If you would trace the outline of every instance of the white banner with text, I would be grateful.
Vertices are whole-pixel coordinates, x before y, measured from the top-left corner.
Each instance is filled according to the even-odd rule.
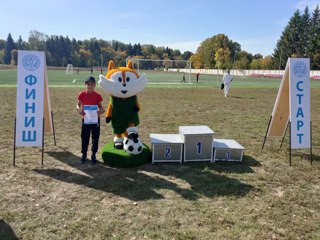
[[[290,74],[290,110],[291,132],[291,149],[311,148],[310,134],[310,68],[310,60],[307,58],[289,58]]]
[[[17,87],[16,117],[16,147],[29,146],[42,146],[43,131],[44,97],[44,84],[45,56],[44,52],[32,51],[25,51],[19,50],[18,53]]]

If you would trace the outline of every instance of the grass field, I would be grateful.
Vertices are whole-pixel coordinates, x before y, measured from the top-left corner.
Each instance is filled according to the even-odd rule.
[[[146,71],[147,77],[149,81],[148,88],[159,88],[157,87],[165,88],[203,88],[212,87],[219,88],[221,82],[222,76],[200,74],[200,81],[196,84],[195,75],[191,74],[191,84],[187,83],[181,83],[182,77],[182,73],[151,71]],[[69,75],[65,74],[65,71],[57,70],[49,70],[48,73],[49,85],[52,87],[83,87],[85,78],[90,75],[90,71],[80,71],[79,74],[74,73]],[[235,77],[232,83],[232,88],[278,88],[280,84],[280,79],[264,78],[255,78]],[[17,78],[17,74],[16,70],[8,69],[2,69],[0,72],[0,87],[11,87],[16,86]],[[311,85],[312,88],[320,88],[320,81],[312,80]],[[94,72],[93,75],[98,81],[99,72]],[[186,74],[186,81],[188,82],[189,76]],[[76,82],[72,82],[76,79]]]
[[[81,86],[80,79],[84,79],[87,74],[82,72],[76,85],[72,83],[73,78],[57,71],[49,71],[49,79],[52,108],[54,115],[57,143],[54,147],[52,135],[45,135],[45,145],[44,166],[41,166],[41,148],[17,148],[16,167],[12,167],[13,141],[13,128],[15,113],[16,89],[16,77],[14,71],[0,70],[0,95],[2,99],[0,129],[0,181],[0,239],[320,239],[320,141],[319,137],[320,91],[318,82],[312,82],[311,97],[311,111],[313,126],[313,166],[308,159],[309,150],[293,151],[292,167],[288,167],[288,135],[285,139],[283,148],[279,149],[280,139],[268,139],[265,150],[261,151],[263,139],[278,89],[281,80],[236,78],[231,87],[229,98],[224,98],[215,81],[208,76],[207,82],[202,75],[198,84],[150,85],[139,95],[139,101],[142,107],[140,130],[142,140],[149,145],[149,133],[177,133],[179,125],[206,125],[215,130],[215,138],[233,138],[246,147],[243,163],[215,163],[147,164],[136,168],[126,169],[111,168],[101,163],[94,166],[88,164],[80,165],[80,119],[75,110],[76,98]],[[100,147],[113,139],[110,126],[102,122],[101,128]],[[97,87],[105,100],[109,97]]]

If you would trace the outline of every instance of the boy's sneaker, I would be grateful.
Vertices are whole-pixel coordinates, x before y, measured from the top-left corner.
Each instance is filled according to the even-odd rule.
[[[96,156],[97,155],[93,154],[91,156],[91,164],[94,165],[96,164],[97,160],[96,161]]]
[[[82,156],[80,160],[80,163],[83,164],[85,163],[87,155],[86,157],[86,154],[82,154]]]

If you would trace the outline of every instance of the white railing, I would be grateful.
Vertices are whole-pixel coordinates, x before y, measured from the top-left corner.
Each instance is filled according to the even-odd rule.
[[[235,76],[246,76],[254,74],[261,75],[282,75],[284,74],[284,70],[246,70],[232,69],[234,70],[230,70],[230,73]],[[201,74],[220,75],[224,75],[225,70],[219,69],[182,69],[170,68],[166,71],[177,72],[184,72],[194,74],[200,73]],[[320,76],[320,71],[318,70],[313,70],[311,71],[310,72],[310,77],[316,76]]]

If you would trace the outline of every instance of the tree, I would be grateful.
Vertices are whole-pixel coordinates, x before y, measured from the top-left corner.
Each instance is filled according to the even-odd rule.
[[[307,48],[310,37],[310,16],[308,7],[307,5],[304,11],[304,14],[301,16],[300,25],[298,28],[300,32],[299,33],[299,39],[300,37],[297,47],[297,54],[301,57],[307,57]]]
[[[19,50],[21,50],[25,49],[25,44],[20,35],[16,44],[16,48]]]
[[[192,54],[193,53],[189,51],[185,51],[182,55],[182,58],[185,60],[189,60]]]
[[[240,51],[237,56],[233,67],[237,69],[248,69],[252,60],[252,55],[245,51]]]
[[[299,40],[299,32],[300,14],[299,10],[296,10],[293,15],[289,21],[276,45],[273,55],[275,62],[279,67],[279,69],[283,69],[285,68],[287,59],[293,55],[291,54],[297,54],[297,49],[296,45]]]
[[[219,69],[224,69],[231,68],[232,65],[230,55],[231,55],[231,51],[227,48],[223,49],[224,48],[221,48],[216,51],[214,60],[216,61],[216,67]]]
[[[16,63],[16,52],[12,52],[13,49],[24,49],[45,51],[46,58],[48,66],[64,66],[68,63],[72,63],[74,66],[85,67],[90,67],[95,65],[99,65],[113,59],[120,65],[125,63],[126,58],[129,56],[141,58],[162,59],[184,59],[188,60],[193,53],[187,51],[183,57],[179,50],[173,50],[167,47],[157,47],[151,44],[140,45],[140,43],[132,45],[123,43],[115,40],[111,41],[99,40],[92,38],[88,40],[79,40],[73,39],[71,40],[66,36],[51,35],[50,37],[45,34],[35,30],[30,31],[28,41],[23,41],[20,35],[17,42],[12,45],[13,39],[12,41],[11,34],[8,41],[2,40],[0,38],[0,62],[3,63],[7,52],[7,63]],[[162,64],[157,64],[150,64],[149,68],[159,67]],[[9,47],[8,51],[5,50]],[[14,57],[12,62],[12,56]]]
[[[174,50],[173,51],[173,59],[180,59],[181,55],[181,54],[180,50],[176,49]]]
[[[192,64],[193,68],[198,69],[202,68],[203,67],[203,63],[201,55],[199,53],[191,55],[190,60],[191,62],[192,60]]]
[[[284,69],[288,58],[291,57],[310,57],[312,63],[313,56],[318,50],[315,48],[317,40],[315,40],[316,36],[319,31],[319,13],[319,7],[317,6],[311,18],[310,17],[309,10],[307,6],[301,16],[299,10],[296,10],[293,15],[290,19],[281,36],[277,43],[276,47],[274,51],[273,56],[274,65],[279,66],[279,69]]]
[[[264,59],[260,58],[255,58],[257,59],[253,59],[250,65],[250,68],[253,69],[262,69],[262,60]]]
[[[11,35],[11,33],[9,33],[7,39],[5,50],[4,61],[5,64],[11,64],[11,52],[14,48],[15,50],[15,45]]]
[[[214,68],[222,65],[225,69],[227,64],[230,68],[234,59],[241,49],[240,44],[229,39],[226,35],[222,34],[218,34],[210,38],[208,38],[201,43],[195,54],[199,55],[194,59],[201,60],[203,67],[208,68]],[[217,64],[215,59],[219,59],[220,62]],[[218,50],[220,52],[217,54]]]
[[[80,56],[80,60],[79,65],[81,67],[91,67],[92,65],[90,61],[89,61],[92,55],[93,54],[89,51],[91,50],[86,50],[82,48],[80,48],[79,52]]]
[[[320,12],[319,5],[317,5],[313,12],[312,16],[309,22],[309,32],[310,38],[307,47],[307,54],[310,58],[310,64],[311,69],[315,69],[316,70],[320,69],[319,52],[318,54],[320,47]]]
[[[253,55],[253,59],[262,59],[263,57],[260,53],[256,53],[258,54]]]
[[[274,65],[272,56],[271,55],[267,55],[269,56],[265,56],[262,60],[261,62],[262,66],[262,69],[274,69]]]
[[[133,48],[130,42],[127,49],[127,55],[129,56],[133,56]]]
[[[141,56],[142,55],[141,50],[141,46],[139,42],[138,44],[134,44],[133,49],[133,55],[136,56]]]
[[[5,50],[3,49],[1,50],[0,51],[0,64],[4,64],[4,62]]]
[[[1,39],[0,40],[0,50],[5,49],[6,45],[6,41]]]
[[[10,64],[13,65],[17,65],[18,54],[18,50],[14,49],[11,51],[11,60]]]
[[[46,45],[45,43],[48,38],[49,37],[45,34],[35,30],[31,31],[30,30],[29,36],[28,43],[29,41],[29,46],[30,50],[43,51],[47,50],[46,49]]]
[[[144,44],[146,45],[142,45],[141,48],[142,56],[143,54],[144,58],[151,58],[151,55],[155,54],[155,49],[154,45],[148,44]]]

